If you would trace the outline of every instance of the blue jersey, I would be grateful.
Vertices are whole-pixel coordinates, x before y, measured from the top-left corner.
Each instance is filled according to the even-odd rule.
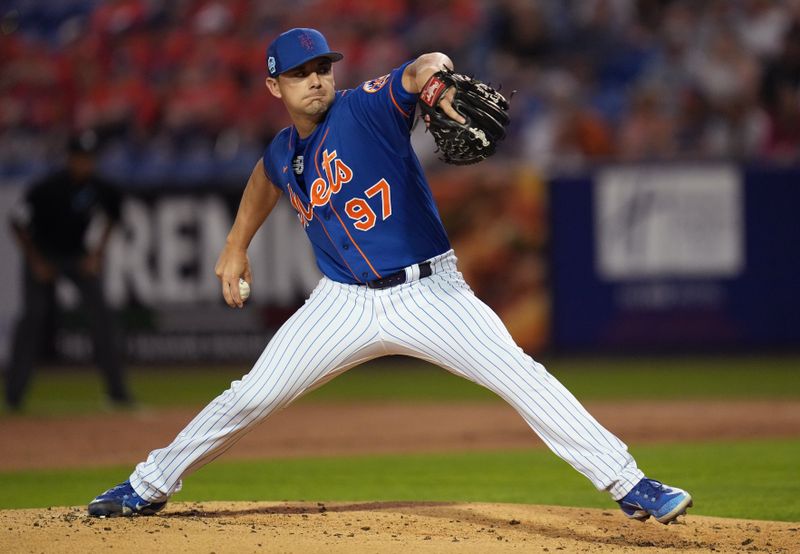
[[[360,284],[382,277],[445,252],[451,248],[421,166],[410,144],[410,132],[418,97],[402,87],[402,75],[407,63],[387,75],[364,83],[357,89],[338,91],[325,117],[310,136],[300,142],[294,126],[282,130],[265,151],[263,161],[268,178],[287,195],[312,243],[318,266],[324,275],[338,282]]]

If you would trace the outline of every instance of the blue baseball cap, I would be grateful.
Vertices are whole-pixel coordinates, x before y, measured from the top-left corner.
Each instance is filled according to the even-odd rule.
[[[302,65],[310,60],[319,57],[327,57],[333,62],[339,61],[344,57],[341,53],[331,51],[325,38],[319,31],[309,28],[294,28],[283,33],[273,40],[267,49],[267,65],[270,77],[275,77],[285,72]]]

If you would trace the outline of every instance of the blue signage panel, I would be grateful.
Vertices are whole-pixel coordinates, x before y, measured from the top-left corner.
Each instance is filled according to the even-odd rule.
[[[800,170],[750,169],[721,165],[620,167],[600,170],[590,177],[558,179],[551,183],[553,318],[553,341],[555,348],[567,350],[657,350],[800,346],[800,219],[795,212],[800,203]]]

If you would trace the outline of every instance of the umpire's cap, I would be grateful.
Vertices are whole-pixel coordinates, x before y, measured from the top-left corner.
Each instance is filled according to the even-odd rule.
[[[331,51],[325,38],[319,31],[309,28],[293,28],[279,35],[269,46],[267,50],[267,65],[270,77],[275,77],[287,71],[297,67],[317,57],[327,57],[333,62],[341,60],[344,56],[338,52]]]

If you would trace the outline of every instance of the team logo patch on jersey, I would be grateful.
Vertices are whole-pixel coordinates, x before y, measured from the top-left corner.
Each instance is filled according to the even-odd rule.
[[[301,175],[304,171],[304,158],[301,154],[292,161],[293,172],[297,175]]]
[[[374,93],[378,91],[388,82],[390,76],[389,74],[364,82],[363,87],[362,85],[363,90],[369,93]]]

